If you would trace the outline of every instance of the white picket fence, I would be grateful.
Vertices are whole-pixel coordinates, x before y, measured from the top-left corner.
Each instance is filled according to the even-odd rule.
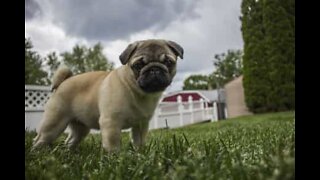
[[[201,99],[198,101],[193,101],[190,95],[187,102],[181,102],[181,96],[178,95],[177,102],[160,102],[158,106],[155,111],[154,115],[149,125],[151,130],[152,129],[165,128],[169,127],[170,128],[174,128],[205,121],[217,121],[217,113],[216,104],[212,107],[208,107],[208,103]]]
[[[193,101],[191,96],[189,97],[188,102],[182,102],[179,95],[176,102],[160,102],[157,107],[153,116],[149,124],[149,129],[167,128],[174,128],[196,123],[207,121],[217,121],[217,107],[215,103],[214,103],[213,107],[208,107],[208,102],[206,102],[202,99],[199,101]],[[39,123],[43,115],[44,110],[44,106],[51,94],[50,87],[46,86],[25,85],[25,128],[29,130],[35,130]],[[96,131],[90,131],[93,132],[98,132]]]
[[[51,87],[47,86],[26,85],[25,86],[25,128],[29,130],[35,130],[38,125],[39,125],[40,121],[42,118],[44,110],[44,106],[48,99],[49,99],[51,92],[50,93],[50,88]]]

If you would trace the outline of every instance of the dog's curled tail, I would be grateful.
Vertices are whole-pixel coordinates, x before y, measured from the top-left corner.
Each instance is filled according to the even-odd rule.
[[[68,78],[72,76],[73,74],[69,68],[63,65],[61,66],[60,66],[53,76],[52,82],[51,91],[53,91],[58,88],[60,84]]]

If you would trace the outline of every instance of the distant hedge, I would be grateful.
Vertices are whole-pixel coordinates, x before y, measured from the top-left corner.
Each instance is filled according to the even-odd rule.
[[[240,18],[242,22],[242,27],[241,27],[244,43],[243,68],[243,83],[245,95],[245,99],[248,107],[251,111],[257,113],[290,110],[295,109],[295,0],[243,0],[241,6],[242,15]]]

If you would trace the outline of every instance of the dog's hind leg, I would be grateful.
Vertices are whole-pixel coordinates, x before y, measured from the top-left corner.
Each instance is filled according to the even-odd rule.
[[[49,111],[45,112],[43,121],[41,123],[39,128],[37,132],[38,132],[37,136],[34,138],[34,142],[33,147],[34,148],[41,146],[50,144],[65,130],[67,126],[70,121],[70,118],[64,116],[56,111]]]
[[[66,140],[65,139],[65,144],[72,148],[79,144],[84,137],[89,133],[90,129],[86,126],[80,122],[74,120],[70,122],[68,128],[69,126],[70,132]]]

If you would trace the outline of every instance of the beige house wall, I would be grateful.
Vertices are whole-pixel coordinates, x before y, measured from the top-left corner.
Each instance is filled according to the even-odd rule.
[[[252,114],[248,109],[245,103],[244,93],[244,89],[242,84],[243,76],[241,76],[226,84],[224,88],[225,88],[226,98],[227,110],[228,118],[231,118],[239,116],[248,115]]]

